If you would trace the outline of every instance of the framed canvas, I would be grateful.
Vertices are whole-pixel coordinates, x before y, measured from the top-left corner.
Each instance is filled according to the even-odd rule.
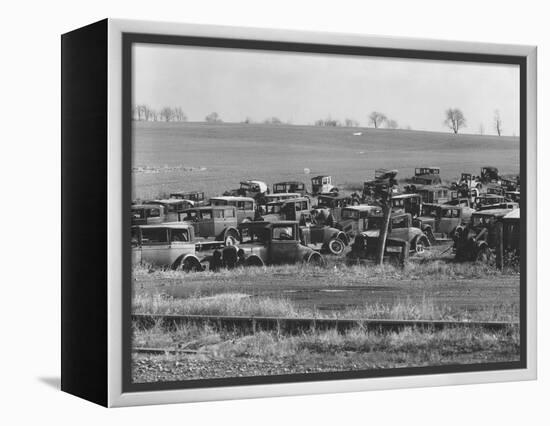
[[[62,35],[62,390],[107,406],[134,405],[536,379],[536,47],[117,20],[107,19]]]

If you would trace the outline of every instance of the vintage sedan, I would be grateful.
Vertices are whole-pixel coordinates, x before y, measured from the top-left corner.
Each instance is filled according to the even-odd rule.
[[[185,271],[202,271],[203,269],[198,253],[198,249],[193,226],[187,223],[162,223],[164,224],[136,226],[132,227],[132,253],[134,265],[142,263],[174,269],[181,269]],[[209,249],[221,248],[222,244],[219,242],[210,244]],[[199,245],[200,249],[205,249],[205,245]]]
[[[284,182],[280,182],[273,184],[273,194],[293,193],[297,193],[304,197],[307,193],[306,185],[302,182],[296,181],[286,181]]]
[[[296,198],[291,198],[284,201],[280,201],[268,203],[266,206],[265,214],[262,216],[263,220],[270,222],[281,220],[286,220],[297,221],[303,223],[306,218],[310,218],[311,203],[309,198],[305,197],[298,197]]]
[[[131,209],[131,225],[137,225],[156,224],[160,223],[165,222],[165,218],[164,207],[159,205],[132,204]]]
[[[144,204],[147,205],[153,205],[162,206],[164,209],[165,218],[164,219],[165,222],[171,222],[178,221],[178,213],[194,206],[192,204],[189,200],[171,198],[169,199],[161,199],[145,201]]]
[[[432,204],[424,204],[420,216],[413,220],[413,225],[423,231],[428,237],[432,244],[438,241],[448,241],[453,239],[456,229],[469,222],[472,214],[475,210],[469,207]]]
[[[310,224],[305,226],[300,226],[300,240],[302,244],[319,250],[326,253],[330,253],[338,256],[343,254],[349,243],[349,238],[344,232],[336,228],[323,225]]]
[[[419,254],[423,253],[426,247],[430,247],[431,244],[426,234],[420,229],[413,226],[411,214],[406,213],[392,213],[390,220],[386,245],[389,247],[402,247],[404,243],[414,253]],[[368,225],[367,230],[358,234],[351,246],[352,250],[350,254],[350,258],[371,258],[375,256],[378,245],[380,232],[383,222],[383,215],[373,216],[368,219]]]
[[[272,222],[260,221],[243,223],[239,225],[240,237],[237,245],[224,248],[222,253],[223,263],[229,267],[238,265],[247,266],[258,266],[284,264],[304,263],[322,267],[326,263],[320,253],[304,245],[300,242],[298,221],[276,221]]]
[[[198,207],[206,204],[206,200],[204,192],[194,191],[181,191],[177,192],[170,193],[170,198],[181,199],[188,201],[192,207]]]
[[[223,241],[227,245],[235,244],[238,238],[239,233],[237,227],[237,209],[233,206],[204,206],[185,210],[184,212],[179,213],[178,221],[182,221],[189,222],[193,226],[195,236],[199,238],[212,238],[219,241]]]
[[[219,196],[210,198],[210,204],[213,206],[234,206],[237,210],[237,223],[240,223],[244,221],[251,221],[255,219],[256,215],[256,203],[254,199],[250,197],[230,196]]]
[[[415,168],[415,175],[411,178],[411,182],[418,185],[440,185],[442,182],[440,175],[440,167],[425,167]]]
[[[347,206],[341,210],[341,219],[335,224],[335,228],[339,229],[345,233],[350,241],[358,234],[367,230],[369,217],[374,216],[380,216],[382,213],[382,208],[378,206],[362,204],[361,205],[351,206]]]

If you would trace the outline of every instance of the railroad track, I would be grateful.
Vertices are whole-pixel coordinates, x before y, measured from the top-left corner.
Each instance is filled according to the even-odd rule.
[[[480,328],[490,331],[499,331],[520,326],[518,322],[470,321],[418,320],[363,319],[292,318],[272,317],[228,316],[178,315],[143,314],[132,314],[132,321],[138,326],[148,328],[160,323],[163,328],[172,329],[182,325],[208,325],[215,329],[233,331],[245,334],[260,331],[275,331],[285,334],[294,334],[306,331],[317,330],[315,331],[334,330],[342,332],[355,328],[359,328],[375,332],[398,332],[404,329],[409,328],[432,330],[440,330],[446,328]]]

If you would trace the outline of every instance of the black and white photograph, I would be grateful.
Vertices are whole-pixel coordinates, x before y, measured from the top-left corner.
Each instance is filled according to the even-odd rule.
[[[522,233],[522,189],[520,159],[520,65],[496,61],[454,60],[367,54],[346,54],[137,42],[131,45],[131,111],[127,111],[131,133],[131,380],[133,384],[168,383],[206,385],[213,379],[304,380],[408,374],[517,368],[524,362],[521,337]]]

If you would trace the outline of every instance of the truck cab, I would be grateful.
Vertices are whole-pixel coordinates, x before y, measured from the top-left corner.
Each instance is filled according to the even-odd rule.
[[[315,195],[337,191],[337,188],[333,184],[332,180],[332,176],[322,175],[311,178],[312,186],[312,194]]]

